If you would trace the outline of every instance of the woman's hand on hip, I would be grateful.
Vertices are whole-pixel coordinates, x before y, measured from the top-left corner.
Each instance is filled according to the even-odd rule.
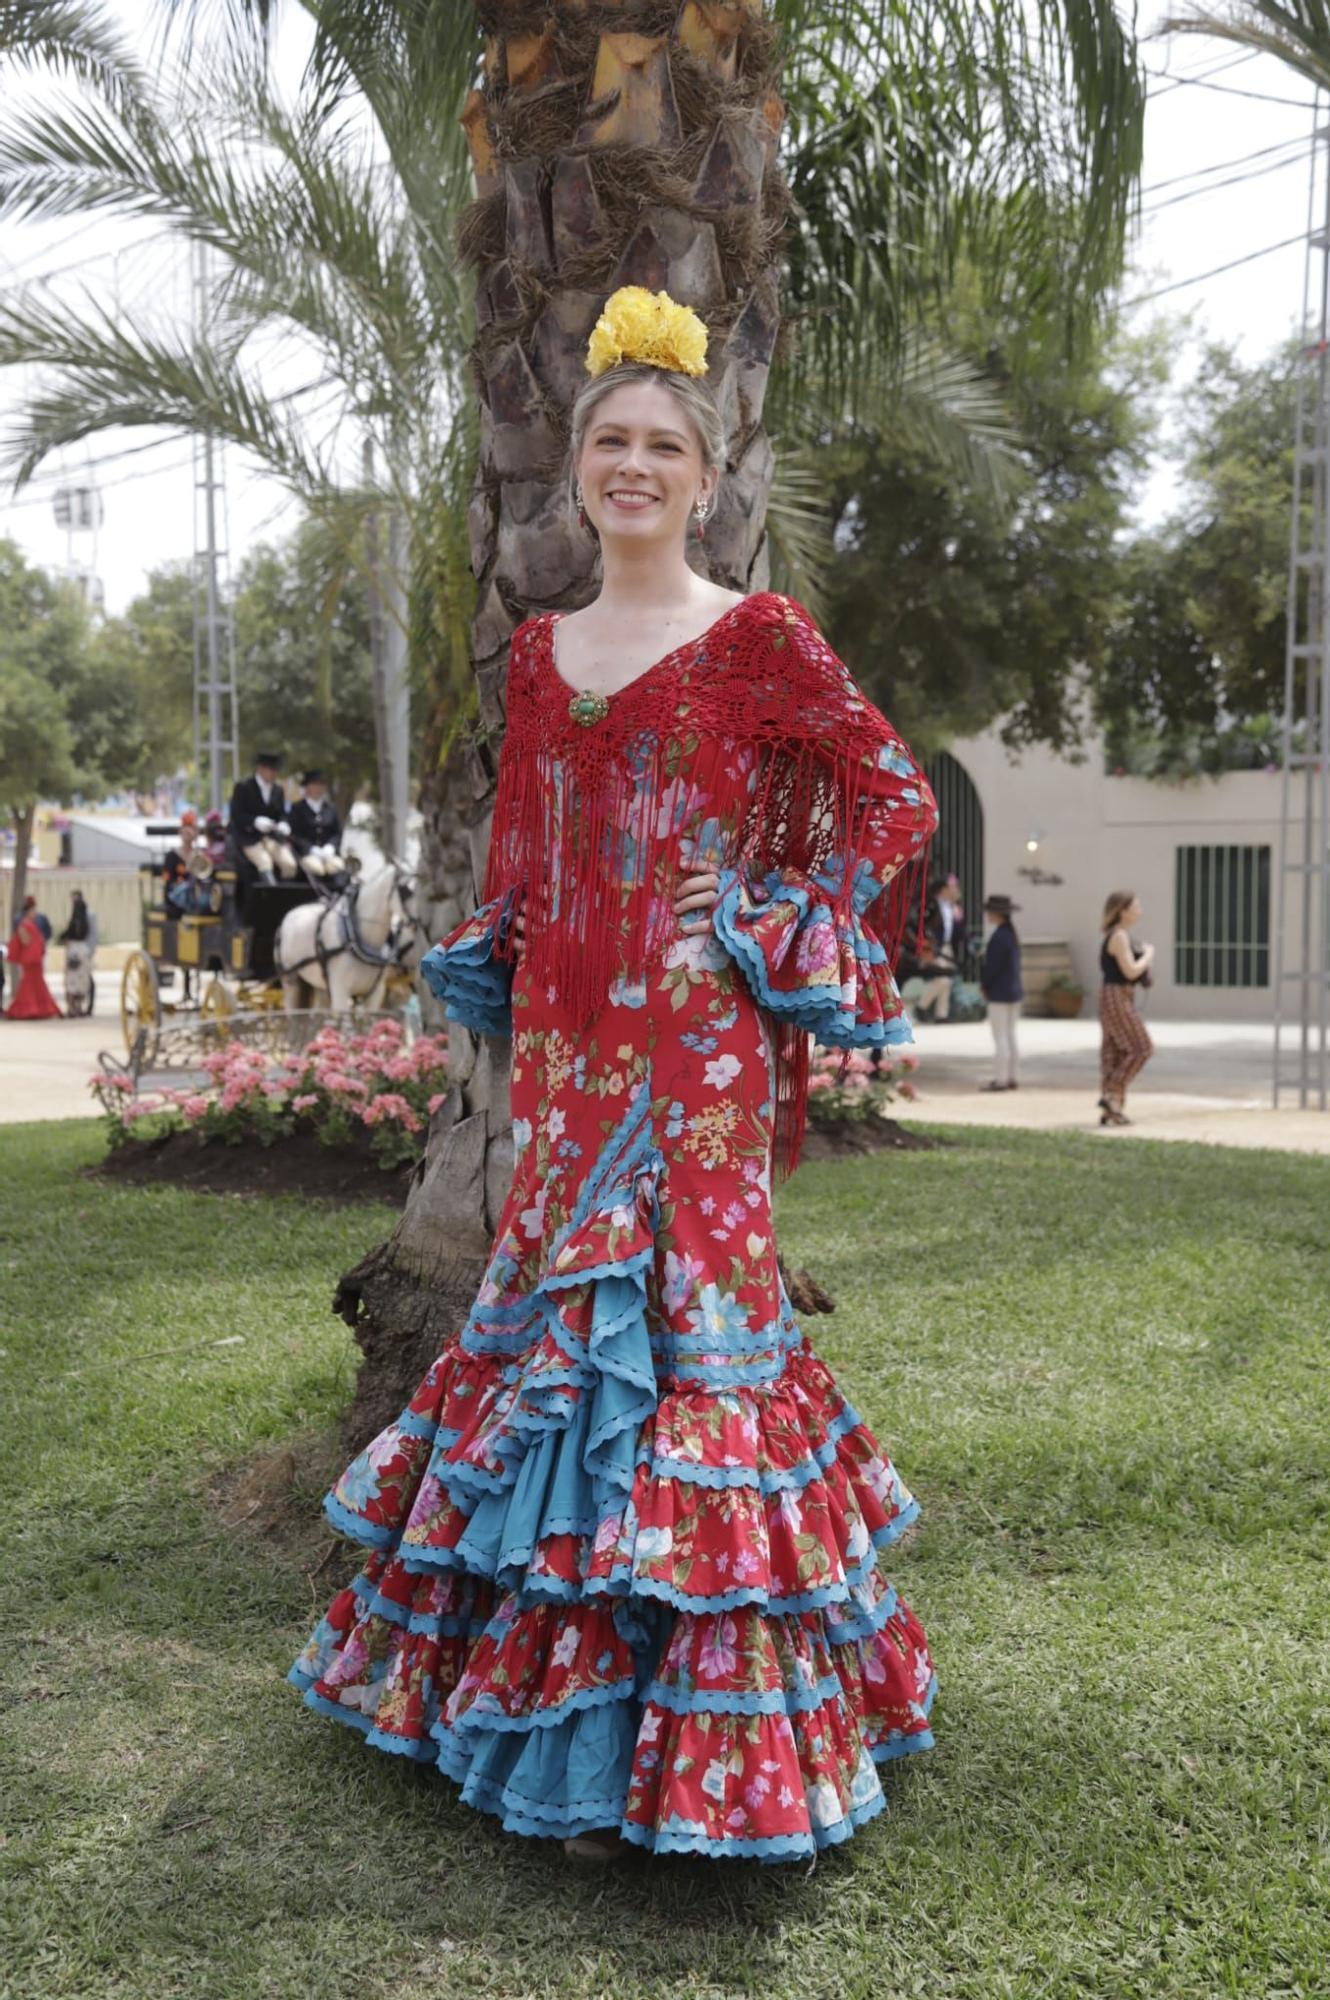
[[[711,913],[718,899],[720,880],[717,871],[704,871],[686,877],[679,883],[672,909],[684,933],[694,932],[709,928]]]

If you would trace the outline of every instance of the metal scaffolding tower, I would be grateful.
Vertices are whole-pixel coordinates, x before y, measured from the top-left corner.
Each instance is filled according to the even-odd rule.
[[[219,811],[239,775],[238,722],[234,622],[229,585],[228,537],[224,450],[219,440],[207,432],[194,438],[193,647],[193,739],[198,788],[209,809]],[[191,279],[195,339],[200,339],[209,314],[207,247],[196,243],[192,251]]]
[[[1276,905],[1273,1104],[1293,1098],[1300,1107],[1330,1108],[1330,124],[1317,97],[1309,188],[1307,248],[1296,406],[1285,673],[1280,850]]]

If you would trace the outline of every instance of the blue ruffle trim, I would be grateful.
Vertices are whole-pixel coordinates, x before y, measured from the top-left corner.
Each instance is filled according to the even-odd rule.
[[[844,1689],[838,1675],[833,1672],[811,1686],[779,1688],[738,1693],[683,1688],[652,1680],[642,1699],[677,1716],[696,1714],[791,1715],[808,1711],[844,1697]]]
[[[432,992],[444,1005],[447,1018],[478,1034],[509,1037],[512,1031],[511,1004],[512,964],[494,953],[498,933],[510,918],[505,899],[496,899],[480,907],[473,916],[422,957],[420,970]]]
[[[759,1006],[805,1030],[819,1043],[844,1049],[913,1045],[912,1027],[904,1010],[883,1020],[861,1021],[856,1010],[843,1006],[839,984],[785,990],[772,987],[761,942],[744,927],[741,900],[746,884],[738,870],[721,871],[719,896],[713,911],[713,930],[741,970]],[[759,907],[763,913],[782,900],[792,905],[798,913],[797,931],[827,924],[840,935],[849,923],[850,943],[863,981],[873,976],[873,970],[886,965],[886,952],[864,925],[857,906],[849,919],[837,918],[830,902],[816,893],[812,881],[797,882],[776,873],[764,879],[767,900]]]
[[[794,1861],[812,1858],[821,1849],[844,1842],[850,1835],[885,1809],[886,1801],[880,1790],[874,1796],[851,1808],[847,1816],[827,1827],[814,1825],[810,1834],[788,1835],[755,1840],[729,1836],[719,1840],[709,1837],[700,1823],[676,1819],[653,1829],[626,1822],[621,1829],[624,1838],[657,1854],[688,1854],[717,1858],[754,1859],[766,1861]]]

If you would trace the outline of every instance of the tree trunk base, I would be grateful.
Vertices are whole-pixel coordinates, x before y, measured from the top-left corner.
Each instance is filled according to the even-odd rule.
[[[442,1262],[427,1283],[395,1262],[392,1241],[379,1245],[339,1281],[332,1308],[350,1325],[362,1353],[353,1400],[344,1420],[346,1450],[353,1455],[397,1417],[444,1346],[466,1320],[484,1277],[485,1259],[461,1257]]]

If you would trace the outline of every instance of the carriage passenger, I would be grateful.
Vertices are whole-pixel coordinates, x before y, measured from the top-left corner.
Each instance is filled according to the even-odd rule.
[[[280,778],[281,756],[276,752],[262,751],[257,754],[254,775],[235,784],[231,798],[229,832],[241,888],[257,881],[268,885],[280,877],[287,881],[297,876],[297,860],[290,844],[291,828]]]
[[[310,768],[301,777],[302,797],[290,807],[291,843],[297,858],[307,875],[315,879],[316,886],[336,891],[346,886],[347,870],[341,854],[342,826],[335,804],[328,795],[326,775],[321,769]]]

